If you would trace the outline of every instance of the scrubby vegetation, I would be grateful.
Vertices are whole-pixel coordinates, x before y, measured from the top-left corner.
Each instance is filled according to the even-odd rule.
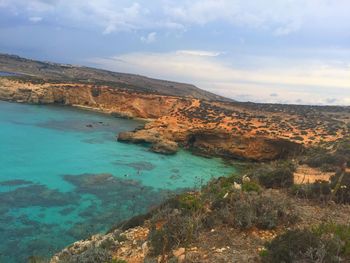
[[[301,163],[307,164],[311,167],[320,168],[324,171],[336,171],[340,165],[341,167],[345,162],[350,168],[350,140],[349,136],[339,140],[335,142],[324,143],[317,146],[318,147],[313,147],[307,150],[305,154],[301,159]]]
[[[293,174],[295,170],[295,164],[290,161],[277,161],[272,163],[260,165],[259,167],[255,168],[247,174],[252,178],[254,178],[259,181],[260,184],[267,188],[287,188],[293,185]]]
[[[291,230],[277,237],[266,245],[266,250],[262,252],[262,256],[263,262],[270,263],[278,263],[283,262],[287,263],[298,262],[318,262],[322,263],[341,262],[348,262],[350,259],[350,225],[324,224],[313,229]]]
[[[290,202],[281,196],[278,191],[272,190],[262,191],[262,187],[257,182],[247,179],[241,184],[236,183],[238,178],[235,176],[225,178],[221,178],[210,183],[199,192],[193,193],[185,193],[174,198],[154,215],[151,221],[152,227],[149,238],[152,248],[152,255],[162,255],[177,247],[185,247],[195,241],[201,231],[209,230],[216,227],[225,225],[229,227],[239,228],[243,230],[252,228],[265,229],[273,229],[280,225],[289,225],[295,222],[298,218],[293,206]]]

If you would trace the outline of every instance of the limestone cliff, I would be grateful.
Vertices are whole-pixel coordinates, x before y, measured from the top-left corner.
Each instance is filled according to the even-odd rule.
[[[3,78],[0,81],[0,100],[38,104],[57,104],[77,106],[112,114],[118,117],[126,117],[152,119],[160,117],[167,114],[172,111],[190,104],[188,100],[176,97],[142,93],[132,92],[121,89],[111,88],[107,86],[98,86],[82,84],[34,84],[27,82],[22,82],[14,81]]]
[[[348,133],[349,125],[347,117],[349,113],[349,108],[335,107],[327,107],[315,109],[311,106],[293,106],[210,101],[188,98],[136,92],[115,87],[76,83],[35,83],[15,80],[8,78],[0,78],[0,100],[40,104],[47,104],[52,103],[75,106],[108,113],[118,117],[154,119],[141,129],[119,134],[118,139],[122,141],[137,143],[148,143],[153,151],[166,154],[172,154],[177,152],[179,146],[189,149],[198,154],[228,158],[256,160],[272,160],[294,154],[304,148],[322,141],[331,141],[340,138]]]

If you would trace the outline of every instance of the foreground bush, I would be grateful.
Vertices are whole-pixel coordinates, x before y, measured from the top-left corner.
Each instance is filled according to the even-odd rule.
[[[349,262],[350,258],[350,226],[346,225],[326,224],[311,230],[291,230],[277,237],[268,244],[266,246],[266,250],[262,252],[262,261],[265,263],[283,263],[306,262],[332,263],[333,262]]]
[[[333,198],[335,202],[342,203],[350,203],[350,173],[343,173],[340,171],[335,174],[335,175],[331,177],[331,181],[330,186],[333,190],[334,196]]]
[[[213,210],[212,217],[216,217],[217,222],[233,227],[244,229],[255,227],[262,229],[272,229],[280,225],[294,223],[297,218],[293,205],[280,194],[272,190],[268,190],[260,193],[254,192],[240,192],[236,191],[227,196],[222,202],[218,203],[212,208]]]
[[[298,197],[302,197],[319,201],[328,201],[332,200],[338,203],[350,203],[350,173],[343,172],[339,171],[335,175],[331,177],[331,182],[325,181],[317,181],[312,184],[310,184],[295,186],[291,189],[291,192]]]
[[[162,255],[177,247],[185,247],[189,245],[198,238],[200,231],[205,231],[220,226],[226,226],[238,228],[243,230],[254,227],[262,229],[272,229],[280,225],[287,225],[295,222],[297,218],[293,205],[281,194],[274,190],[262,191],[260,186],[252,182],[246,183],[246,190],[236,189],[234,187],[235,182],[230,184],[225,180],[218,180],[207,186],[201,193],[188,193],[181,195],[169,202],[167,206],[160,209],[151,221],[152,227],[148,238],[151,245],[151,253],[154,255]]]
[[[153,227],[152,227],[148,238],[150,242],[152,247],[151,254],[156,255],[161,255],[167,252],[176,247],[180,246],[186,246],[196,239],[202,226],[203,214],[184,214],[176,209],[172,211],[168,210],[162,211],[162,215],[157,215],[157,217],[154,221]]]
[[[271,164],[267,164],[263,165],[259,168],[255,169],[251,172],[250,172],[249,176],[258,180],[260,184],[267,188],[287,188],[293,185],[294,178],[293,175],[295,170],[295,166],[292,162],[286,161],[280,161]]]

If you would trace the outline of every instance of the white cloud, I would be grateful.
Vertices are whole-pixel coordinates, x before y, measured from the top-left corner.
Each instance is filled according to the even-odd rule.
[[[197,56],[211,57],[215,57],[220,55],[221,54],[223,53],[219,52],[207,51],[201,50],[180,50],[175,53],[179,54]]]
[[[178,52],[171,52],[167,53],[131,53],[122,55],[108,59],[94,59],[93,62],[102,67],[117,71],[137,73],[159,78],[168,79],[193,83],[200,87],[219,94],[234,98],[238,98],[244,94],[246,98],[256,101],[297,103],[298,99],[303,98],[303,103],[320,104],[327,104],[334,103],[347,104],[350,99],[350,70],[346,67],[341,67],[330,64],[326,61],[321,61],[317,63],[301,59],[296,61],[281,60],[279,65],[269,66],[269,63],[264,63],[264,58],[260,60],[260,67],[251,70],[247,69],[241,69],[224,63],[216,57],[208,56],[194,56],[190,53]],[[275,93],[279,94],[279,96],[269,96]],[[335,99],[329,102],[329,98]]]
[[[157,0],[153,1],[139,0],[135,2],[124,0],[117,1],[113,0],[92,0],[88,1],[82,0],[62,0],[58,1],[50,0],[0,0],[0,7],[9,9],[19,13],[25,13],[29,16],[55,18],[56,23],[64,23],[63,20],[70,25],[84,25],[88,27],[92,25],[102,27],[102,31],[107,34],[117,31],[145,29],[152,31],[161,28],[172,30],[182,30],[198,25],[205,25],[215,22],[221,22],[231,26],[249,28],[266,32],[270,32],[278,36],[287,35],[305,28],[320,29],[350,29],[348,10],[350,10],[350,1],[346,0],[331,1],[327,0],[290,0],[286,1],[274,0],[256,0],[252,1],[242,0],[194,0],[190,1],[184,0],[173,1],[167,0]]]
[[[29,20],[30,22],[37,23],[41,21],[42,21],[43,18],[42,17],[34,16],[35,17],[30,17]]]
[[[157,34],[156,32],[152,32],[147,35],[148,36],[142,37],[140,38],[142,42],[149,44],[155,42],[157,38]]]

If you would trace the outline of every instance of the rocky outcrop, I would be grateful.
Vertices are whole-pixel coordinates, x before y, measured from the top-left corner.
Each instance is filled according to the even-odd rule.
[[[122,259],[127,258],[129,262],[141,263],[147,254],[148,250],[147,238],[149,231],[148,227],[138,226],[137,227],[131,228],[123,232],[118,229],[104,235],[99,234],[91,236],[89,239],[78,241],[56,254],[51,258],[50,263],[73,263],[108,262],[112,262],[112,259]]]
[[[208,130],[204,129],[196,130],[186,130],[182,133],[178,132],[171,135],[172,141],[152,129],[149,130],[145,129],[131,132],[120,133],[118,139],[121,141],[125,141],[135,143],[151,143],[151,149],[157,152],[163,152],[156,148],[159,145],[165,146],[167,150],[170,146],[171,153],[176,152],[178,143],[185,148],[186,148],[199,155],[212,156],[217,156],[229,159],[240,159],[258,161],[272,160],[280,158],[284,158],[290,155],[301,151],[302,145],[283,139],[274,139],[262,137],[256,137],[236,136],[221,130]]]
[[[65,105],[70,105],[103,112],[111,114],[116,117],[131,118],[137,118],[154,119],[169,114],[169,112],[190,104],[190,100],[181,98],[151,94],[129,92],[125,90],[106,86],[98,86],[78,84],[40,84],[22,83],[8,80],[4,78],[0,80],[0,100],[25,103],[42,104],[51,104],[53,103]]]
[[[190,133],[184,143],[185,146],[195,152],[206,155],[211,156],[213,155],[231,159],[247,159],[257,161],[272,160],[286,157],[294,153],[300,152],[303,147],[299,144],[283,139],[274,139],[258,136],[251,137],[247,136],[241,136],[233,135],[224,131],[220,131],[212,130],[208,131],[204,130],[198,130]]]
[[[150,150],[157,153],[166,154],[175,154],[178,150],[178,144],[175,142],[164,138],[160,136],[160,134],[156,132],[149,132],[145,130],[141,130],[138,132],[123,132],[118,135],[118,141],[128,142],[135,143],[143,143],[150,144]]]

